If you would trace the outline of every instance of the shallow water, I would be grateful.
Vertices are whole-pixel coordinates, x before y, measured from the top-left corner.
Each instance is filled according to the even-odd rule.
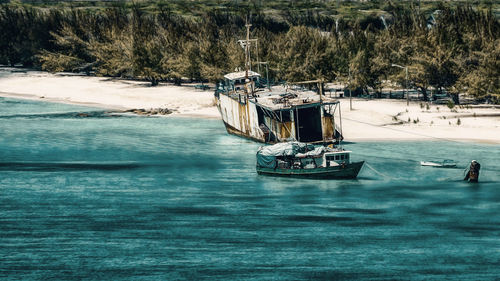
[[[255,171],[255,153],[259,144],[228,135],[220,121],[183,118],[163,118],[111,115],[101,110],[84,107],[0,98],[0,279],[27,279],[169,280],[176,279],[416,279],[496,279],[500,273],[500,146],[450,142],[379,142],[346,144],[345,148],[354,151],[353,160],[367,160],[357,180],[306,180],[258,176]],[[463,183],[463,170],[473,158],[482,164],[480,184]],[[453,159],[459,162],[460,169],[439,169],[419,166],[419,160]]]

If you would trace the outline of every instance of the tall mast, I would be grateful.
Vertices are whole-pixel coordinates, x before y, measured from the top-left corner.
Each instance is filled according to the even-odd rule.
[[[245,80],[248,79],[248,74],[250,67],[250,30],[251,24],[246,23],[247,32],[245,46]]]

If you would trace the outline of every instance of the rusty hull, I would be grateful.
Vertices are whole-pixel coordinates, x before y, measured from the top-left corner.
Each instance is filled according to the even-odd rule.
[[[297,106],[291,106],[290,109],[280,109],[289,111],[291,121],[280,122],[280,116],[275,112],[280,112],[280,110],[271,109],[259,103],[257,100],[250,100],[244,95],[220,93],[215,96],[216,104],[228,133],[253,140],[254,141],[268,143],[274,143],[288,139],[296,139],[296,129],[294,108],[300,108],[305,105]],[[321,102],[311,102],[305,106],[321,106],[321,126],[322,140],[312,141],[315,143],[334,142],[334,117],[324,114],[324,109]],[[260,127],[263,123],[272,133],[273,137],[266,136],[266,134]],[[260,122],[257,108],[266,114],[260,116]]]

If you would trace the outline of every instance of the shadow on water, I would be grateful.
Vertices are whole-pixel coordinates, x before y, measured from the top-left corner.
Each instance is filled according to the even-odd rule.
[[[26,103],[26,101],[24,100],[12,99],[1,97],[0,98],[0,102],[7,105],[22,105]]]
[[[75,162],[0,162],[0,171],[46,171],[77,170],[121,170],[136,169],[141,167],[141,165],[137,163],[129,162],[103,163]]]
[[[48,161],[44,162],[32,161],[22,161],[0,162],[0,171],[29,171],[48,172],[71,171],[81,171],[88,170],[103,171],[143,169],[156,169],[162,171],[171,171],[181,169],[185,171],[203,170],[210,171],[216,170],[216,167],[213,162],[202,162],[204,161],[193,162],[183,159],[165,159],[162,161],[122,161],[110,162],[66,161]]]

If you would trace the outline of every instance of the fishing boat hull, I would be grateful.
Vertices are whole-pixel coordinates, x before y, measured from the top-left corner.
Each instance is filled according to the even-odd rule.
[[[321,167],[310,169],[295,169],[269,168],[261,167],[257,166],[257,173],[261,175],[276,176],[296,177],[301,178],[324,179],[352,179],[356,178],[364,163],[364,161],[343,165],[327,167]]]

